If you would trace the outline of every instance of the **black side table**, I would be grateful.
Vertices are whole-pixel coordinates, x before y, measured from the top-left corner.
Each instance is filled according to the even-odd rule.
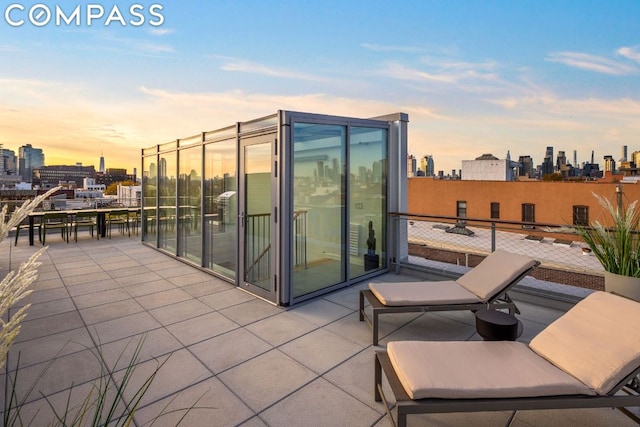
[[[488,309],[476,312],[476,332],[486,341],[491,341],[506,340],[515,341],[522,333],[523,328],[521,323],[514,315],[501,311]]]

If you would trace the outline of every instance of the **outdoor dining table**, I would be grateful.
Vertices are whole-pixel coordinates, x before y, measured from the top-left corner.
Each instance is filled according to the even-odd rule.
[[[78,211],[96,213],[97,221],[97,231],[102,238],[106,237],[106,218],[108,213],[113,212],[126,210],[130,213],[136,213],[140,212],[140,208],[129,208],[116,207],[112,208],[80,209],[71,210],[49,211],[41,211],[31,212],[28,216],[29,238],[29,245],[34,246],[34,237],[35,219],[37,218],[41,221],[45,214],[52,212],[61,213],[65,213],[72,218]]]

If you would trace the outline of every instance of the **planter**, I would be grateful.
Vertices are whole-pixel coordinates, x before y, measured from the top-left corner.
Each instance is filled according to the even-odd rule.
[[[624,276],[608,272],[604,273],[605,280],[604,282],[606,291],[615,293],[632,299],[640,302],[640,278],[634,277]]]
[[[365,254],[364,257],[364,267],[365,271],[367,271],[379,268],[379,255],[375,254],[373,255]]]

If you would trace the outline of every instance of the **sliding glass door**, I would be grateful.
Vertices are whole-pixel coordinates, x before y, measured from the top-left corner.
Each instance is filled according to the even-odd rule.
[[[344,126],[300,123],[295,123],[293,141],[293,240],[293,297],[299,297],[345,281],[345,264],[346,236],[344,232],[346,219],[345,198],[346,137],[348,129]]]

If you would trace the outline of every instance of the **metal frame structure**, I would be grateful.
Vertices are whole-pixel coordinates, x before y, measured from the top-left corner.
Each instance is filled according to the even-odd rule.
[[[279,110],[277,113],[212,131],[176,140],[142,150],[142,169],[144,175],[146,166],[156,163],[158,168],[154,178],[158,184],[164,177],[163,173],[176,177],[174,192],[178,209],[180,161],[183,150],[199,146],[203,158],[199,165],[202,172],[200,204],[202,210],[205,205],[205,147],[212,143],[236,139],[236,205],[240,209],[245,189],[241,188],[243,168],[243,141],[254,136],[273,135],[272,152],[271,202],[273,206],[270,212],[272,230],[269,261],[270,267],[270,290],[252,289],[250,282],[246,284],[241,270],[242,254],[241,234],[243,230],[239,227],[236,231],[237,244],[235,274],[227,276],[206,266],[206,239],[203,235],[199,262],[188,259],[188,254],[183,254],[185,247],[181,239],[178,213],[171,220],[171,224],[165,224],[168,230],[160,231],[161,205],[168,205],[166,198],[160,199],[159,184],[156,189],[154,206],[145,206],[154,202],[152,194],[148,194],[143,180],[142,221],[157,227],[149,233],[150,239],[146,238],[143,230],[143,243],[150,245],[165,253],[198,267],[278,305],[291,305],[374,276],[387,272],[392,262],[391,242],[396,242],[398,233],[389,222],[386,212],[407,210],[406,172],[407,130],[408,116],[402,112],[366,119]],[[387,245],[380,268],[351,277],[347,260],[345,280],[302,295],[294,295],[292,286],[294,255],[291,241],[294,214],[293,201],[294,179],[293,173],[294,157],[293,127],[295,123],[338,125],[348,130],[353,126],[386,129],[386,201],[385,214],[382,222],[384,230],[377,230],[385,239]],[[161,170],[160,165],[163,155],[172,155],[171,171]],[[342,249],[342,259],[348,259],[350,242],[347,237]],[[204,215],[200,215],[198,228],[204,234]],[[343,189],[345,198],[349,200],[350,190],[347,185]],[[349,206],[347,202],[344,215],[349,218]],[[349,152],[349,136],[345,148]],[[168,236],[170,245],[166,246],[165,240]],[[347,223],[343,232],[349,232]],[[348,153],[344,161],[350,162]]]

